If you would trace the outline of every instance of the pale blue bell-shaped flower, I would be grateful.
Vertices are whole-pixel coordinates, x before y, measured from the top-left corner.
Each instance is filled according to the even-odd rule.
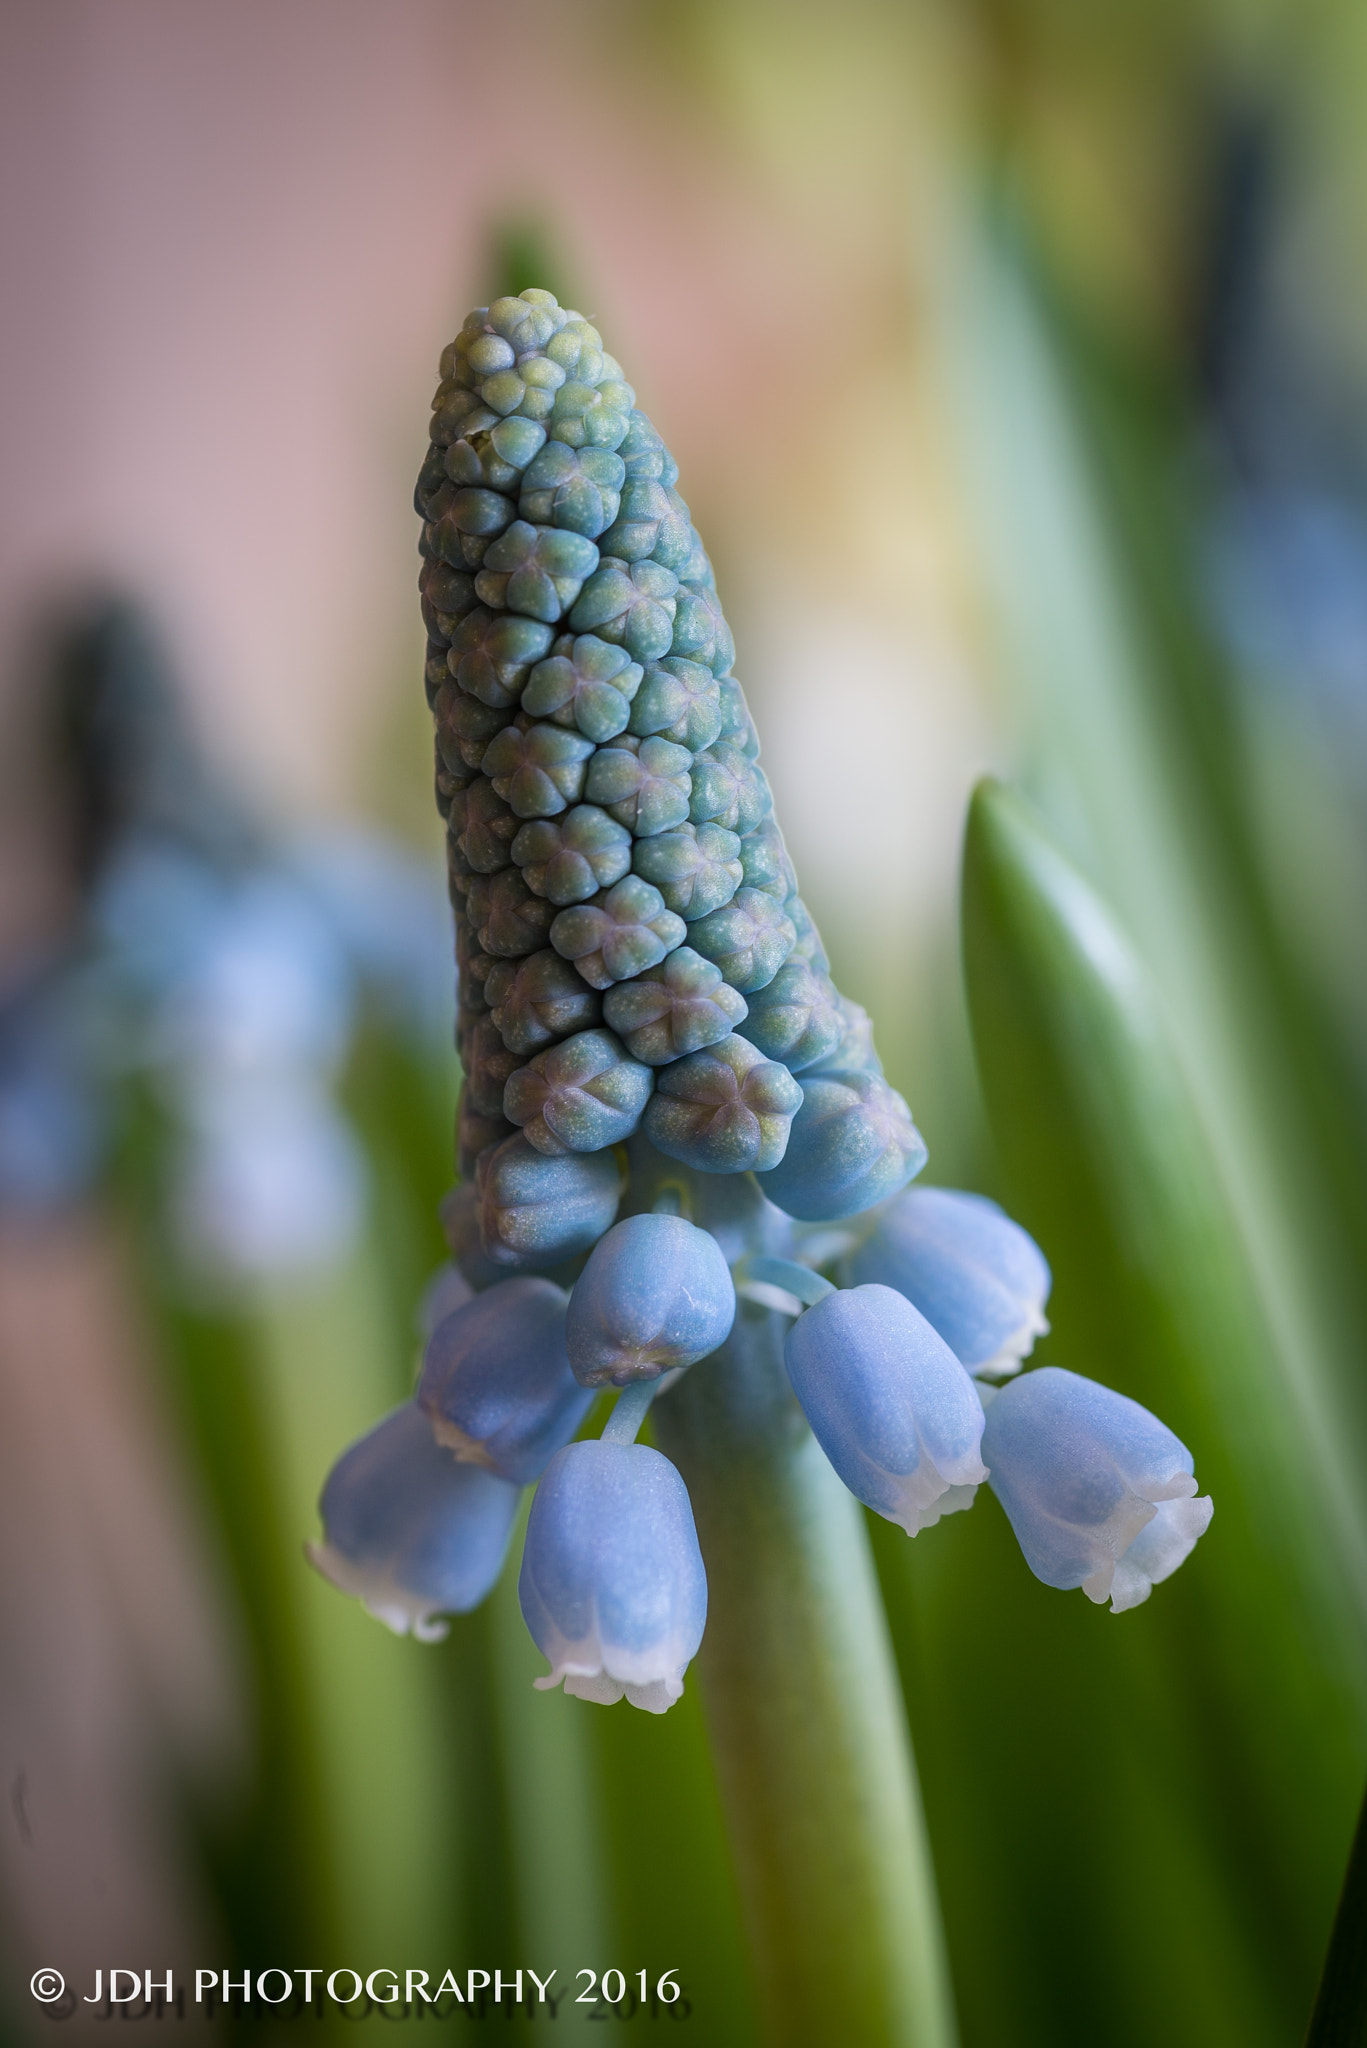
[[[1049,1267],[1034,1240],[993,1201],[973,1193],[919,1186],[900,1193],[883,1210],[872,1233],[850,1256],[847,1271],[851,1283],[880,1282],[905,1295],[937,1330],[970,1373],[997,1379],[1018,1372],[1022,1359],[1049,1326],[1043,1312],[1051,1284]]]
[[[535,1494],[529,1521],[518,1589],[524,1621],[553,1669],[533,1682],[542,1690],[563,1683],[566,1693],[607,1705],[626,1697],[633,1706],[662,1713],[683,1693],[683,1675],[702,1639],[707,1607],[706,1579],[686,1487],[669,1460],[647,1446],[590,1440],[569,1444],[553,1458]]]
[[[483,1600],[498,1578],[519,1504],[520,1488],[486,1470],[458,1463],[435,1440],[428,1418],[413,1400],[397,1408],[341,1455],[327,1477],[320,1500],[324,1542],[305,1546],[310,1562],[337,1587],[355,1598],[394,1631],[431,1643],[448,1632],[439,1615],[467,1612]]]
[[[1113,1613],[1136,1606],[1184,1561],[1210,1522],[1214,1506],[1208,1497],[1198,1498],[1192,1456],[1175,1434],[1136,1402],[1091,1380],[1053,1366],[1026,1373],[989,1400],[982,1447],[993,1489],[1006,1512],[1032,1572],[1046,1584],[1062,1589],[1080,1588],[1097,1604],[1110,1598]]]
[[[461,1462],[480,1465],[519,1485],[538,1479],[552,1455],[573,1437],[593,1399],[572,1374],[566,1350],[566,1294],[546,1277],[518,1276],[486,1289],[445,1316],[433,1331],[426,1348],[416,1399],[429,1418],[436,1439]]]
[[[735,1314],[735,1290],[728,1264],[714,1236],[678,1216],[642,1213],[616,1224],[596,1245],[572,1293],[565,1329],[570,1362],[578,1381],[590,1388],[609,1382],[620,1386],[690,1364],[710,1353],[729,1336]]]
[[[791,1383],[817,1439],[842,1480],[860,1500],[913,1536],[948,1513],[971,1507],[977,1487],[987,1476],[980,1452],[984,1414],[972,1380],[943,1339],[901,1293],[878,1283],[832,1292],[798,1318],[786,1336],[785,1361]]]

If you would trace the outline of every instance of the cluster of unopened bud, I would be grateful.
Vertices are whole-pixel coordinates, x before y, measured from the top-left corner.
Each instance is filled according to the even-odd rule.
[[[709,561],[676,487],[678,468],[590,323],[535,289],[474,311],[443,357],[427,455],[418,484],[429,700],[436,720],[437,800],[445,817],[460,974],[458,1041],[464,1076],[457,1135],[462,1175],[477,1178],[484,1255],[502,1265],[548,1264],[589,1247],[616,1213],[606,1176],[586,1162],[642,1129],[658,1150],[704,1173],[759,1171],[778,1206],[806,1219],[847,1215],[903,1185],[925,1156],[904,1105],[882,1077],[863,1015],[839,996],[778,829]]]
[[[476,311],[443,359],[429,454],[419,481],[428,680],[458,939],[461,1176],[444,1215],[455,1258],[429,1302],[418,1392],[339,1459],[325,1487],[319,1567],[397,1628],[427,1634],[486,1594],[501,1569],[522,1486],[535,1483],[518,1588],[525,1621],[552,1668],[537,1684],[663,1712],[678,1696],[704,1630],[708,1586],[686,1486],[669,1459],[635,1440],[651,1400],[704,1358],[745,1370],[728,1346],[740,1296],[793,1317],[780,1346],[790,1388],[832,1465],[859,1500],[915,1535],[994,1486],[1038,1578],[1127,1608],[1178,1567],[1210,1520],[1188,1453],[1173,1433],[1121,1394],[1051,1366],[1016,1377],[1044,1322],[1050,1270],[1027,1233],[982,1197],[906,1186],[927,1156],[904,1103],[882,1076],[866,1015],[838,994],[779,833],[708,562],[675,488],[676,467],[591,325],[538,291]],[[622,1390],[600,1436],[577,1441],[598,1389]],[[627,1155],[634,1164],[629,1216],[616,1222]],[[855,1228],[796,1231],[860,1216]]]

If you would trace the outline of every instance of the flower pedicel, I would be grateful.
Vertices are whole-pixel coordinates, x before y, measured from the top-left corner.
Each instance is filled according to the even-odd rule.
[[[703,1634],[707,1585],[686,1487],[671,1461],[635,1440],[652,1398],[728,1340],[740,1295],[797,1313],[783,1350],[790,1384],[830,1462],[859,1499],[914,1534],[994,1485],[1036,1576],[1126,1608],[1186,1557],[1211,1517],[1183,1445],[1133,1401],[1056,1367],[1027,1373],[996,1393],[1044,1329],[1049,1269],[1028,1235],[981,1197],[907,1187],[927,1157],[906,1105],[883,1077],[866,1015],[838,993],[779,831],[709,561],[676,488],[677,467],[591,323],[532,289],[473,312],[443,356],[428,453],[417,484],[426,665],[459,965],[459,1186],[443,1210],[454,1257],[452,1305],[430,1331],[418,1397],[340,1459],[324,1488],[320,1566],[396,1629],[431,1635],[435,1612],[462,1610],[487,1591],[502,1559],[518,1483],[538,1480],[520,1573],[523,1617],[553,1668],[538,1684],[665,1711]],[[839,1290],[801,1261],[797,1224],[843,1226],[824,1241],[852,1284]],[[600,1439],[575,1442],[594,1389],[622,1388]]]

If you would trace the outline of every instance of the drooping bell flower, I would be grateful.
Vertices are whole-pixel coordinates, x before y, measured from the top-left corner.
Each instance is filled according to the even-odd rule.
[[[533,1497],[519,1584],[519,1598],[528,1629],[553,1668],[534,1683],[542,1690],[563,1683],[566,1692],[607,1705],[626,1697],[632,1705],[660,1714],[681,1696],[684,1672],[701,1642],[707,1607],[706,1578],[686,1488],[674,1465],[642,1444],[591,1440],[569,1444],[554,1457]]]
[[[322,1574],[397,1633],[431,1643],[448,1632],[439,1616],[470,1611],[485,1598],[499,1576],[517,1510],[521,1489],[489,1471],[459,1463],[437,1443],[425,1413],[412,1400],[398,1407],[341,1455],[327,1477],[320,1500],[324,1541],[306,1546],[308,1558]]]
[[[572,1293],[565,1332],[570,1363],[579,1381],[587,1388],[610,1382],[619,1386],[691,1364],[717,1348],[729,1335],[735,1315],[735,1290],[728,1264],[714,1236],[678,1216],[643,1213],[616,1224],[596,1245]]]
[[[461,1461],[482,1466],[519,1485],[536,1480],[556,1450],[573,1438],[593,1398],[573,1375],[566,1349],[566,1293],[547,1279],[523,1274],[490,1287],[454,1310],[436,1326],[427,1345],[417,1396],[437,1439]]]
[[[939,1188],[909,1188],[886,1205],[871,1235],[849,1257],[848,1274],[852,1283],[881,1282],[904,1294],[937,1330],[972,1375],[1001,1379],[1018,1371],[1022,1360],[1049,1326],[1043,1312],[1051,1284],[1050,1270],[1035,1241],[994,1202],[975,1194]]]
[[[980,1453],[984,1414],[971,1379],[942,1338],[901,1294],[879,1283],[830,1292],[796,1320],[786,1336],[785,1361],[792,1386],[816,1437],[843,1481],[860,1500],[913,1536],[948,1513],[971,1506],[978,1486],[987,1476]]]
[[[1185,1560],[1209,1523],[1214,1509],[1209,1497],[1198,1497],[1192,1455],[1169,1429],[1132,1399],[1088,1379],[1053,1366],[1023,1374],[989,1401],[982,1445],[992,1488],[1005,1510],[1032,1572],[1047,1585],[1062,1589],[1080,1588],[1098,1605],[1110,1597],[1113,1613],[1138,1605]]]

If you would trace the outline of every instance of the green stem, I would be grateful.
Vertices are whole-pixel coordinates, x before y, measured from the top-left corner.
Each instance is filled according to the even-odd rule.
[[[1305,2048],[1359,2048],[1367,2038],[1367,1801],[1365,1797],[1359,1817],[1307,2036]]]
[[[686,1373],[652,1411],[654,1441],[680,1468],[690,1491],[709,1580],[709,1619],[699,1663],[703,1696],[749,1927],[769,2040],[794,2048],[858,2041],[860,2048],[948,2048],[955,2038],[936,1892],[911,1750],[862,1513],[817,1447],[789,1391],[781,1353],[787,1318],[743,1299],[727,1345]],[[698,1177],[691,1187],[694,1217],[718,1236],[729,1258],[768,1251],[777,1225],[750,1177]],[[634,1147],[633,1205],[649,1206],[652,1167],[648,1148]]]

